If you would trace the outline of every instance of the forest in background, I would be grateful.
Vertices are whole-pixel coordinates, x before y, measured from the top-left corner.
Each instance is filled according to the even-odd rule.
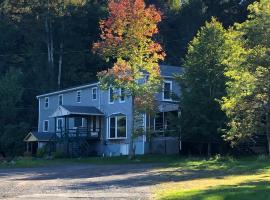
[[[17,155],[23,152],[24,145],[22,141],[28,131],[35,128],[37,123],[38,107],[35,96],[42,93],[72,86],[91,82],[96,80],[96,73],[110,66],[110,62],[105,62],[99,57],[91,52],[92,43],[99,39],[99,20],[107,17],[107,1],[99,0],[50,0],[46,1],[32,0],[0,0],[0,111],[1,115],[0,122],[0,152],[10,155]],[[245,21],[247,16],[247,6],[255,0],[188,0],[184,1],[174,0],[148,0],[147,4],[153,4],[163,12],[163,19],[159,26],[160,33],[155,38],[163,47],[167,55],[163,63],[173,65],[182,66],[182,61],[187,51],[188,44],[202,26],[214,16],[227,28],[235,23]]]

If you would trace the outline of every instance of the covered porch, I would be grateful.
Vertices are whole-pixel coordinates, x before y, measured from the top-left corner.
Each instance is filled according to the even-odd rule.
[[[63,105],[58,107],[56,111],[51,115],[55,122],[55,127],[54,127],[56,135],[60,138],[83,138],[89,140],[98,140],[102,138],[102,133],[101,135],[102,127],[102,123],[104,118],[104,114],[96,107],[82,106],[69,106]]]
[[[179,113],[179,106],[177,102],[157,102],[157,105],[158,111],[153,119],[150,118],[150,122],[148,125],[151,131],[152,130],[153,131],[155,135],[174,135],[178,133],[177,126],[177,121]]]

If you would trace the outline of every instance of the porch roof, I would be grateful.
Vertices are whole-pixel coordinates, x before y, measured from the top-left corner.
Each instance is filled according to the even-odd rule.
[[[77,106],[61,105],[63,106],[59,106],[56,110],[50,117],[57,117],[72,116],[70,115],[77,116],[75,115],[82,116],[92,116],[90,115],[99,116],[103,116],[104,114],[98,108],[91,106]]]
[[[179,107],[179,103],[178,102],[162,101],[158,101],[157,103],[158,111],[161,112],[167,112],[174,111],[178,111]]]
[[[31,131],[33,132],[29,132],[26,137],[25,137],[23,141],[26,142],[35,142],[40,141],[38,142],[44,141],[48,141],[54,138],[55,136],[55,134],[51,132],[43,132]]]

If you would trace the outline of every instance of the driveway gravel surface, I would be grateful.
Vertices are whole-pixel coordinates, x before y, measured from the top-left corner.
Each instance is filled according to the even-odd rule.
[[[153,199],[152,191],[155,186],[159,183],[166,181],[169,178],[158,172],[160,165],[152,164],[102,165],[96,165],[80,164],[78,165],[72,165],[54,166],[38,168],[14,169],[0,169],[0,199],[20,199],[24,200],[39,199],[50,199],[54,200],[63,199]]]

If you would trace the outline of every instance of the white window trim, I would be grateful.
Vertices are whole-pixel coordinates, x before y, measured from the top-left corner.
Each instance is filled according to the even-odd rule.
[[[56,125],[56,130],[58,131],[62,130],[58,127],[58,121],[60,121],[61,119],[62,123],[62,127],[63,129],[64,119],[65,118],[57,118]]]
[[[125,97],[124,95],[124,100],[121,100],[122,94],[122,88],[120,88],[119,93],[120,91],[120,96],[119,101],[120,103],[124,103],[125,101]]]
[[[49,120],[44,120],[43,123],[43,132],[48,132],[49,131]],[[45,122],[47,122],[48,124],[48,130],[45,130]]]
[[[117,134],[117,117],[119,116],[113,116],[115,119],[116,117],[115,124],[115,133],[116,137],[115,138],[111,138],[110,135],[110,120],[112,117],[108,117],[107,120],[107,128],[108,126],[107,131],[107,139],[116,140],[127,139],[127,134],[128,134],[127,130],[128,132],[127,125],[127,117],[128,116],[124,115],[126,119],[126,137],[118,137]]]
[[[166,99],[164,97],[165,87],[165,83],[169,83],[170,85],[170,92],[172,92],[172,81],[165,80],[163,84],[162,98],[163,101],[172,101],[172,98]]]
[[[44,102],[44,109],[49,109],[49,97],[45,97]],[[48,100],[48,106],[46,108],[46,100]]]
[[[81,90],[77,90],[79,91],[76,91],[76,103],[81,103],[81,94],[82,94]],[[78,101],[78,93],[80,93],[80,101]]]
[[[95,88],[92,88],[92,101],[93,100],[97,100],[97,95],[98,91],[97,93],[97,87],[93,87]],[[93,97],[94,97],[93,93],[94,95],[94,90],[96,90],[96,98],[94,99]]]
[[[113,101],[110,101],[111,97],[110,99],[110,89],[112,89],[112,96],[114,94],[114,90],[112,86],[110,86],[108,90],[108,104],[114,104],[114,98]]]
[[[63,94],[59,94],[58,97],[58,104],[60,107],[60,95],[62,98],[62,104],[61,105],[65,104],[64,103]]]

